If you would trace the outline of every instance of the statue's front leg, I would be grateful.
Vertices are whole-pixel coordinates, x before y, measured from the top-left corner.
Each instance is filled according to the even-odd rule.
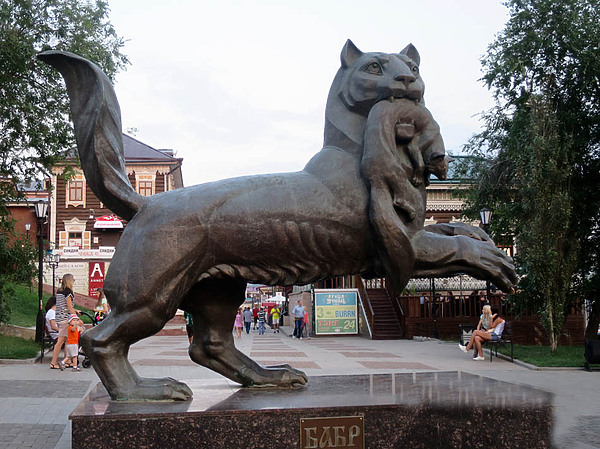
[[[495,246],[488,234],[483,229],[461,222],[454,223],[440,223],[429,225],[424,227],[424,230],[437,234],[449,236],[456,236],[460,235],[483,241]]]
[[[448,235],[441,232],[443,228],[433,226],[433,228],[428,226],[414,235],[411,241],[415,252],[415,264],[414,277],[446,277],[460,273],[468,274],[476,278],[493,282],[497,287],[506,292],[512,291],[517,281],[517,277],[513,263],[505,253],[496,247],[486,234],[474,227],[459,226],[454,229],[448,228],[454,234]]]

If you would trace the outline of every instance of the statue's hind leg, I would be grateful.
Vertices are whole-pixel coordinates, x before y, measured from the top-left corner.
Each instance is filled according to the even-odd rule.
[[[186,385],[171,378],[153,379],[140,377],[135,371],[127,359],[130,345],[161,330],[173,314],[164,309],[165,303],[155,298],[146,298],[144,306],[135,310],[129,310],[113,309],[102,323],[84,333],[81,340],[82,345],[94,368],[113,400],[186,400],[192,397],[192,392]]]
[[[308,380],[304,373],[287,365],[272,367],[263,367],[238,350],[235,346],[232,331],[237,309],[245,300],[245,282],[227,279],[225,280],[207,280],[195,285],[185,298],[182,304],[184,308],[192,313],[194,324],[194,337],[189,353],[192,360],[236,382],[248,387],[275,386],[292,386],[296,384],[305,384]]]

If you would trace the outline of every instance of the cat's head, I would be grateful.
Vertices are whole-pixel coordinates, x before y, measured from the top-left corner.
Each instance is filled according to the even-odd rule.
[[[424,85],[419,73],[420,55],[411,43],[399,53],[383,53],[377,52],[363,53],[348,39],[341,53],[341,65],[340,72],[342,76],[339,94],[345,105],[351,110],[366,116],[370,110],[378,101],[392,97],[397,98],[407,98],[417,101],[423,101]]]

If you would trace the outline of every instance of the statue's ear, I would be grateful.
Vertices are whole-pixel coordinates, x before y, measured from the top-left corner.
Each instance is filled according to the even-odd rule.
[[[363,55],[363,52],[358,49],[349,38],[345,44],[342,50],[341,55],[341,63],[344,68],[347,68],[353,64],[359,57]]]
[[[420,56],[415,46],[412,43],[408,45],[399,53],[407,56],[412,60],[419,66],[420,64]]]

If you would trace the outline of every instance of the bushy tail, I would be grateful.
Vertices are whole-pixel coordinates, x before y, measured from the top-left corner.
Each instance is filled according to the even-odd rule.
[[[57,69],[64,78],[70,100],[76,139],[81,163],[88,185],[103,204],[118,215],[130,221],[145,202],[145,198],[136,192],[129,181],[125,167],[120,110],[118,102],[111,82],[98,66],[73,53],[57,51],[46,51],[38,55],[39,59]]]

